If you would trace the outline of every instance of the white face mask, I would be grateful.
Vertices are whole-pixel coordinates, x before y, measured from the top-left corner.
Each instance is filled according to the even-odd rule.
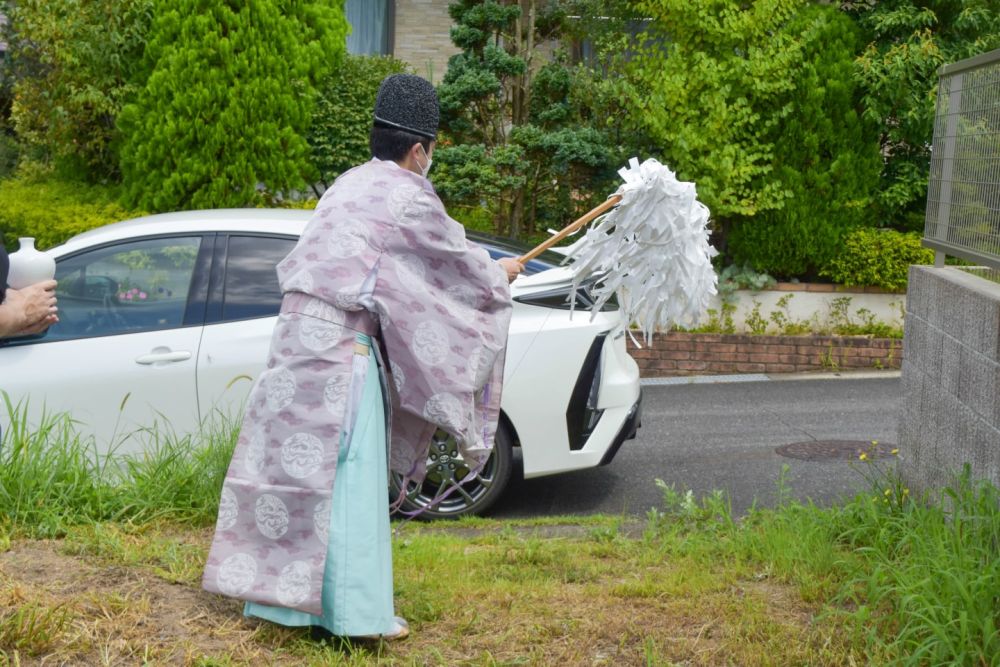
[[[422,177],[427,178],[433,162],[431,158],[430,159],[422,145],[420,143],[421,153],[422,151],[426,160],[426,165],[423,167],[421,167],[422,171]]]

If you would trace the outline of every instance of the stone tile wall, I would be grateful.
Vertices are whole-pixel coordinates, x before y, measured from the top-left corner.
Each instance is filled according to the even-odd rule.
[[[446,71],[448,58],[459,51],[450,40],[450,30],[452,21],[448,14],[448,6],[451,0],[395,0],[395,13],[394,56],[408,63],[416,74],[427,78],[436,84],[440,82]]]

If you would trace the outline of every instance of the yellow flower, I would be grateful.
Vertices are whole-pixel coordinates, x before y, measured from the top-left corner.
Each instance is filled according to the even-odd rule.
[[[889,496],[891,492],[891,490],[890,489],[886,489],[884,492],[885,497],[886,496]]]
[[[897,455],[899,451],[898,448],[895,448],[891,450],[891,454],[893,455]]]
[[[861,453],[859,456],[859,460],[864,461],[868,459],[868,455],[865,453]]]
[[[909,495],[910,492],[908,488],[904,488],[903,490],[903,494],[904,496]]]
[[[878,440],[872,440],[871,443],[873,446],[877,446],[878,444]]]

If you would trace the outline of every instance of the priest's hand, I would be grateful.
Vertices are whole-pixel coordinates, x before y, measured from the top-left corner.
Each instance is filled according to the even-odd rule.
[[[505,257],[497,260],[497,263],[507,272],[508,282],[513,282],[516,278],[524,269],[524,265],[516,259],[511,257]]]

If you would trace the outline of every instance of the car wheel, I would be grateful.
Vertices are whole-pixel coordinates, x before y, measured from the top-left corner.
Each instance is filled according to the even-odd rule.
[[[507,427],[501,422],[498,429],[492,452],[483,469],[472,479],[462,484],[458,483],[469,471],[453,437],[440,430],[435,433],[430,449],[427,465],[427,474],[422,483],[409,482],[407,492],[407,497],[400,507],[403,512],[421,511],[418,517],[427,519],[450,518],[471,514],[480,514],[493,505],[503,492],[510,478],[513,466],[512,437]],[[393,499],[398,499],[403,476],[393,471],[390,475],[390,494]],[[431,509],[428,505],[439,493],[450,489],[450,494]]]

